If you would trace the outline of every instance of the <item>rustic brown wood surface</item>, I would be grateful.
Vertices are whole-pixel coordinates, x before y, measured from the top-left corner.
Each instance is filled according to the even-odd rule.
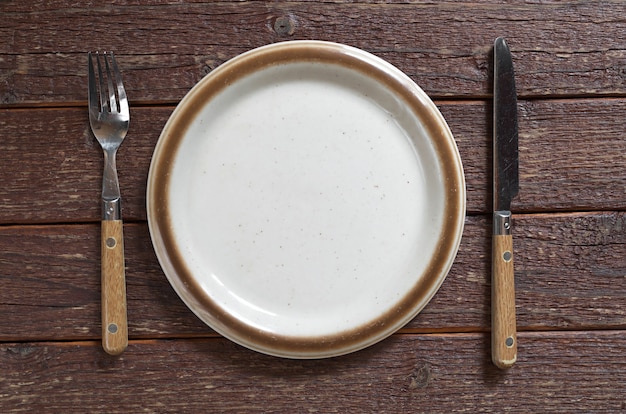
[[[103,353],[98,342],[0,344],[0,357],[4,383],[8,383],[2,395],[4,406],[31,412],[33,407],[41,407],[50,412],[66,412],[71,403],[79,404],[76,412],[270,412],[319,411],[333,413],[371,412],[375,413],[460,412],[623,412],[626,408],[623,395],[626,361],[611,354],[617,349],[626,347],[626,339],[619,331],[594,332],[520,333],[520,368],[504,372],[489,363],[489,342],[482,333],[397,335],[374,347],[342,358],[313,361],[282,360],[246,351],[222,338],[134,341],[120,358],[113,358]]]
[[[626,110],[626,3],[621,1],[555,1],[515,3],[493,0],[433,2],[393,1],[172,1],[136,0],[90,2],[36,1],[0,1],[0,412],[293,412],[295,406],[306,412],[618,412],[626,410]],[[264,356],[233,344],[202,324],[174,293],[157,262],[146,223],[145,192],[150,159],[161,130],[179,100],[195,83],[226,60],[257,46],[294,39],[320,39],[350,44],[378,55],[404,71],[436,101],[455,137],[465,168],[468,209],[460,250],[448,278],[428,306],[403,329],[378,345],[345,357],[316,361],[293,361]],[[87,113],[87,50],[115,50],[131,103],[131,129],[117,156],[123,202],[129,346],[121,356],[113,357],[102,351],[100,313],[100,194],[102,151],[90,132]],[[520,195],[513,203],[518,360],[513,368],[502,372],[491,364],[491,47],[496,36],[506,36],[513,54],[519,96],[520,154]]]

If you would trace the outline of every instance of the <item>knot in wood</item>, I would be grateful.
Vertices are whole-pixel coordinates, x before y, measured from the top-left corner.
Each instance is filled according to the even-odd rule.
[[[279,35],[284,36],[291,36],[295,31],[295,21],[291,17],[287,16],[280,16],[275,19],[273,27],[274,31]]]
[[[201,77],[203,77],[209,74],[212,70],[211,65],[210,67],[207,63],[200,68],[200,73]]]
[[[18,99],[16,94],[12,92],[8,92],[3,95],[2,96],[0,100],[2,104],[12,104],[16,103]]]
[[[417,389],[426,388],[430,382],[431,376],[431,371],[430,366],[427,362],[423,361],[418,361],[415,366],[414,369],[409,377],[410,382],[409,389]]]

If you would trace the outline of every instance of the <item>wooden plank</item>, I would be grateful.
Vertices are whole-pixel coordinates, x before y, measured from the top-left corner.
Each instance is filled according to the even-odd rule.
[[[626,241],[626,213],[594,213],[586,214],[515,215],[514,242],[516,254],[516,299],[519,330],[590,329],[626,329],[626,265],[623,258]],[[100,289],[99,224],[67,226],[0,226],[0,312],[0,341],[97,339],[100,335]],[[426,308],[405,328],[403,332],[461,332],[490,330],[490,221],[488,217],[468,217],[462,242],[455,262],[441,289]],[[159,338],[189,336],[210,336],[214,333],[195,317],[175,294],[162,272],[154,253],[146,224],[125,225],[125,242],[129,332],[130,338]]]
[[[292,412],[295,406],[301,412],[318,411],[331,413],[362,412],[547,412],[562,413],[585,412],[623,412],[626,407],[623,396],[626,392],[626,336],[624,330],[599,332],[523,333],[519,335],[520,355],[518,363],[508,371],[500,371],[489,363],[489,340],[487,334],[429,335],[397,335],[372,348],[350,355],[333,359],[306,361],[285,360],[261,355],[241,348],[223,339],[160,341],[132,341],[124,354],[116,359],[103,353],[98,342],[78,343],[0,343],[0,402],[4,411],[89,412]]]
[[[4,183],[0,191],[0,222],[8,223],[67,222],[99,221],[101,214],[100,194],[102,186],[103,157],[102,150],[90,131],[87,109],[77,108],[26,110],[0,110],[0,134],[3,138],[0,144],[0,181]],[[147,175],[153,150],[160,133],[173,107],[144,109],[131,109],[131,120],[129,132],[118,152],[117,164],[121,190],[123,215],[126,220],[146,219],[145,196]]]
[[[596,326],[622,329],[626,327],[626,259],[626,214],[621,213],[544,215],[514,216],[514,243],[516,255],[516,298],[518,318],[522,324],[523,329],[544,329],[548,327],[567,329],[592,329]]]
[[[4,227],[0,229],[0,244],[2,248],[0,255],[0,277],[3,287],[1,292],[2,314],[11,315],[0,320],[0,338],[16,340],[22,338],[86,339],[100,337],[100,253],[99,248],[100,230],[98,225],[33,226]],[[153,250],[146,225],[126,224],[125,229],[126,274],[129,328],[132,337],[151,337],[169,332],[179,334],[212,334],[182,303],[168,283],[160,268]]]
[[[42,2],[6,2],[0,2],[0,13],[5,17],[0,36],[0,104],[14,106],[82,102],[86,100],[86,51],[91,50],[115,50],[118,54],[131,102],[176,102],[202,77],[226,60],[255,47],[284,40],[315,39],[345,43],[370,51],[398,66],[434,97],[460,96],[474,97],[490,95],[491,49],[496,36],[507,36],[512,49],[520,94],[524,96],[624,95],[626,91],[626,40],[624,36],[626,3],[612,1],[599,3],[576,1],[502,5],[495,2],[455,2],[423,4],[400,2],[393,4],[313,1],[281,2],[180,2],[157,6],[152,0],[79,9],[71,1]]]
[[[578,100],[524,101],[519,106],[520,193],[512,208],[536,212],[542,197],[550,199],[548,210],[626,209],[626,200],[617,201],[612,194],[619,193],[626,195],[626,158],[619,154],[626,154],[626,141],[624,134],[626,119],[623,115],[626,109],[625,101],[612,99],[600,100]],[[538,210],[546,210],[542,205]]]
[[[514,201],[513,210],[523,212],[589,210],[622,210],[626,204],[626,193],[615,189],[626,188],[626,158],[613,155],[626,153],[626,141],[622,135],[626,124],[626,100],[622,99],[520,101],[520,196]],[[94,222],[100,218],[100,196],[103,153],[89,130],[86,107],[85,108],[0,110],[0,183],[0,223]],[[468,207],[469,214],[488,213],[491,209],[491,152],[490,101],[451,102],[438,104],[455,137],[465,169]],[[130,131],[118,154],[118,168],[123,199],[123,213],[126,220],[146,220],[145,191],[150,159],[161,130],[174,107],[139,107],[132,109]]]

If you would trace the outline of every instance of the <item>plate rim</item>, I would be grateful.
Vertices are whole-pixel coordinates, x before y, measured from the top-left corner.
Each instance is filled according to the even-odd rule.
[[[427,305],[443,283],[449,272],[458,251],[463,231],[466,211],[465,180],[461,159],[452,132],[436,106],[423,90],[404,73],[386,61],[366,51],[338,43],[313,40],[302,40],[270,44],[248,51],[229,60],[205,76],[189,91],[172,112],[161,133],[155,147],[148,175],[146,202],[149,232],[157,258],[170,284],[189,309],[206,324],[218,333],[239,344],[262,353],[282,357],[300,359],[322,358],[342,355],[368,347],[391,335],[415,317]],[[367,324],[333,335],[309,337],[279,336],[246,325],[211,302],[186,268],[181,252],[177,252],[172,240],[172,231],[166,206],[169,190],[167,172],[176,157],[176,148],[184,138],[187,127],[200,112],[204,104],[242,77],[271,66],[303,61],[339,65],[359,72],[377,80],[394,92],[421,122],[435,148],[442,171],[446,177],[443,181],[445,197],[443,220],[436,256],[429,258],[429,263],[419,280],[400,302],[403,307],[389,311]]]

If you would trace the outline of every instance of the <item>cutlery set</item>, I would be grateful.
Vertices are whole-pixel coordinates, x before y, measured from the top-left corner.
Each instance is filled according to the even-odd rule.
[[[90,53],[88,55],[88,92],[89,118],[92,131],[102,148],[104,155],[104,166],[102,190],[101,251],[101,268],[102,346],[107,353],[118,356],[127,348],[128,338],[123,232],[120,189],[116,169],[116,153],[128,131],[130,116],[128,101],[114,53]],[[508,368],[516,362],[517,353],[511,207],[511,200],[517,195],[519,188],[517,114],[517,102],[513,66],[510,52],[504,38],[497,38],[494,45],[493,165],[493,225],[492,248],[492,361],[498,368]]]

